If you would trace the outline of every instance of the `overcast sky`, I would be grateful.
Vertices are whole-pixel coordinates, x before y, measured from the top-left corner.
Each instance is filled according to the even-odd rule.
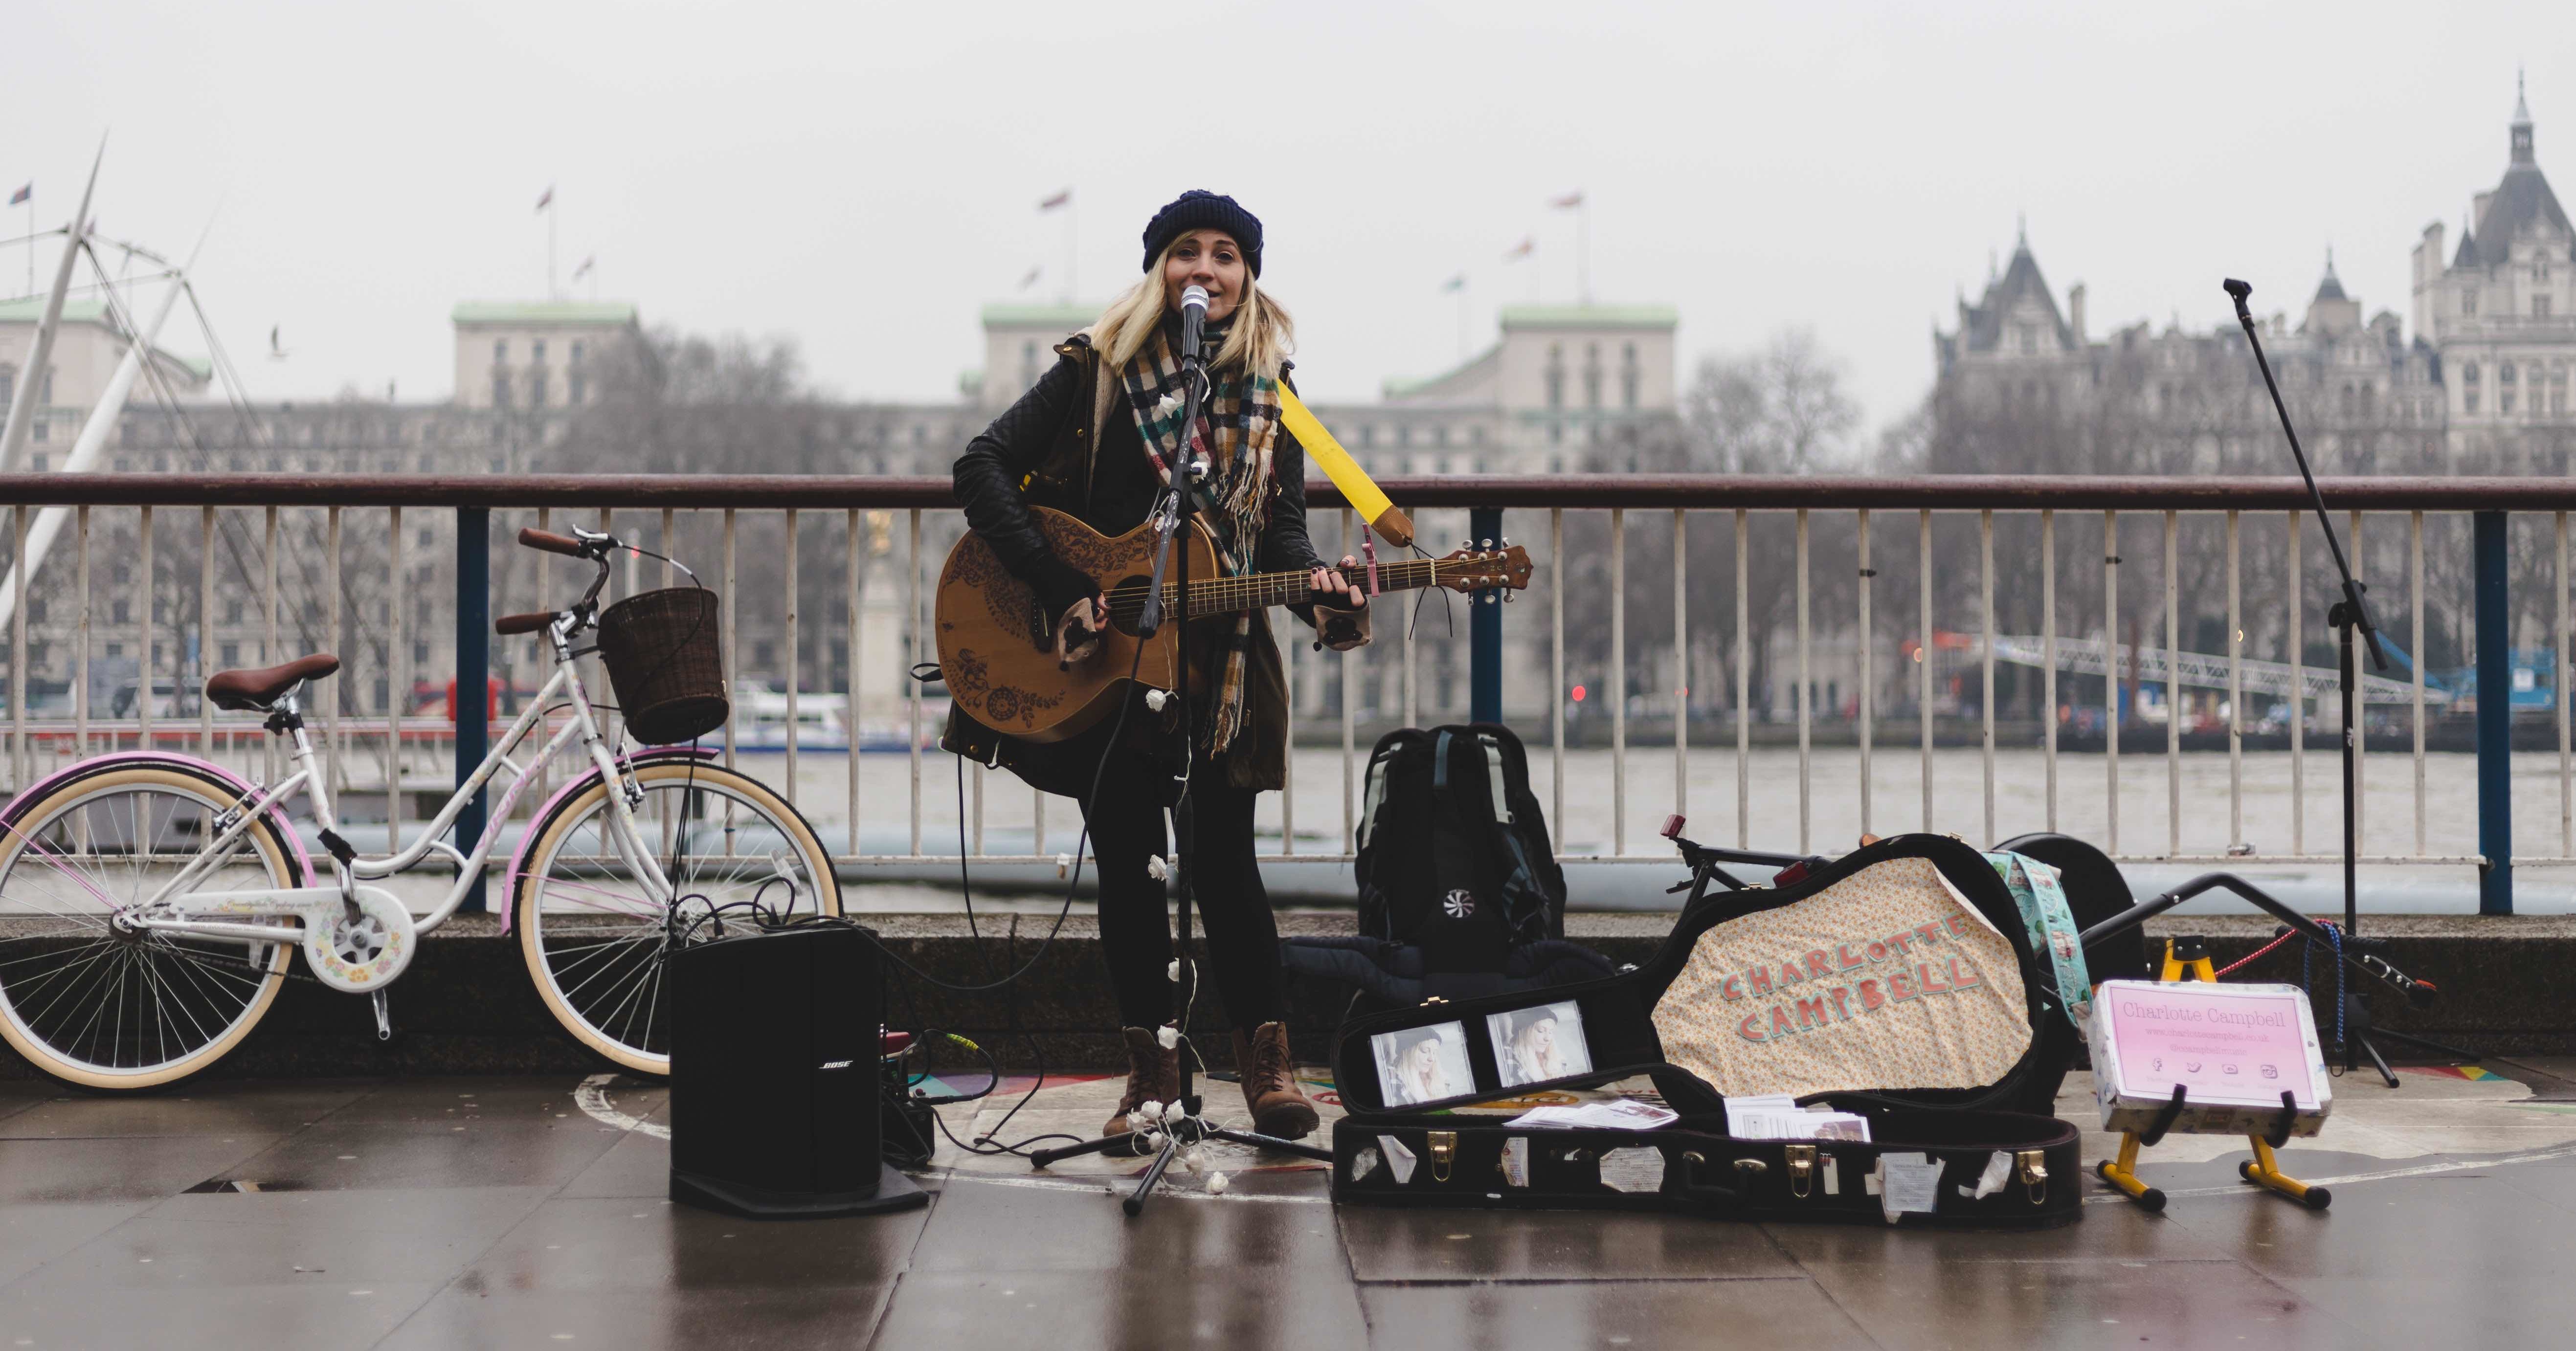
[[[577,294],[635,300],[650,324],[795,337],[818,384],[846,398],[944,400],[980,358],[976,311],[988,300],[1053,299],[1063,287],[1065,224],[1035,204],[1072,188],[1081,298],[1099,301],[1135,275],[1150,210],[1189,186],[1234,193],[1268,226],[1264,281],[1299,318],[1301,382],[1322,399],[1371,399],[1384,378],[1435,373],[1459,356],[1459,301],[1440,286],[1463,271],[1471,341],[1484,345],[1500,304],[1575,297],[1575,220],[1548,199],[1587,193],[1595,298],[1677,305],[1684,365],[1803,325],[1844,360],[1874,430],[1928,390],[1932,331],[2011,249],[2018,214],[2054,290],[2086,281],[2095,334],[2141,318],[2202,328],[2227,320],[2222,274],[2252,279],[2259,309],[2304,307],[2330,244],[2345,285],[2369,307],[2407,313],[2407,253],[2428,221],[2459,222],[2503,170],[2517,63],[2527,63],[2541,162],[2576,192],[2576,11],[2556,3],[2275,5],[1747,4],[1389,0],[1207,5],[553,2],[362,4],[123,0],[12,6],[0,52],[0,195],[32,179],[39,227],[66,220],[99,134],[111,134],[97,209],[105,233],[179,252],[216,216],[197,277],[220,333],[261,398],[322,398],[347,387],[443,398],[453,382],[448,311],[457,299],[542,296],[548,255],[538,195],[555,187],[563,274],[597,256]],[[0,250],[0,293],[24,286],[23,249]],[[23,208],[0,212],[0,236],[24,232]],[[292,355],[264,358],[272,324]]]

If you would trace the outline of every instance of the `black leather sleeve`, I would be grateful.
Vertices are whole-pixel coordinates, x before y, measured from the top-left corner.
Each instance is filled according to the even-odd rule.
[[[1097,589],[1089,577],[1058,559],[1038,529],[1021,493],[1020,483],[1043,462],[1080,391],[1081,362],[1065,357],[969,444],[953,465],[953,487],[971,528],[990,546],[1001,563],[1034,590],[1050,615],[1058,615]]]

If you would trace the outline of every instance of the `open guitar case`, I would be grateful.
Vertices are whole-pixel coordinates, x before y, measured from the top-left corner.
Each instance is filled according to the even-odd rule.
[[[1339,1032],[1332,1068],[1346,1117],[1334,1127],[1334,1199],[1350,1204],[1671,1210],[1734,1219],[2037,1227],[2073,1222],[2082,1214],[2078,1129],[2050,1114],[2067,1047],[2049,1028],[2066,1023],[2007,884],[1984,854],[1952,837],[1917,834],[1877,841],[1785,885],[1698,894],[1650,963],[1606,978],[1546,989],[1423,1004],[1355,1019]],[[1463,1110],[1499,1099],[1544,1100],[1551,1090],[1593,1088],[1643,1075],[1681,1119],[1655,1130],[1509,1126],[1513,1111]],[[1799,1103],[1866,1117],[1870,1141],[1736,1139],[1726,1129],[1727,1095],[1794,1095]],[[1555,1036],[1580,1046],[1589,1071],[1530,1082],[1505,1069],[1504,1031],[1514,1014],[1571,1002],[1580,1027],[1557,1020]],[[1444,1042],[1449,1094],[1413,1101],[1395,1076],[1402,1046],[1427,1038]],[[1929,1166],[1939,1170],[1927,1202],[1920,1185]]]

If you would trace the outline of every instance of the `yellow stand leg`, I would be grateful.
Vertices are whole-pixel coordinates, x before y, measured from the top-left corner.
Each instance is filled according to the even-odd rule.
[[[2255,1158],[2240,1165],[2240,1175],[2245,1181],[2259,1185],[2300,1202],[2311,1210],[2325,1210],[2331,1203],[2331,1190],[2321,1186],[2311,1186],[2290,1177],[2280,1170],[2272,1146],[2261,1137],[2248,1137]]]
[[[2105,1161],[2097,1165],[2097,1172],[2105,1181],[2137,1202],[2150,1212],[2160,1212],[2166,1205],[2166,1195],[2159,1189],[2149,1186],[2136,1176],[2135,1169],[2141,1146],[2139,1136],[2134,1132],[2123,1133],[2119,1155],[2116,1161]]]
[[[2327,1188],[2310,1186],[2281,1172],[2272,1146],[2260,1136],[2248,1136],[2255,1158],[2239,1166],[2242,1179],[2300,1202],[2312,1210],[2325,1210],[2331,1203],[2331,1193]],[[2166,1194],[2138,1179],[2135,1170],[2142,1144],[2137,1132],[2124,1133],[2118,1159],[2097,1164],[2098,1176],[2151,1212],[2159,1212],[2166,1206]],[[2167,939],[2159,979],[2172,983],[2188,979],[2215,983],[2213,963],[2205,953],[2185,961],[2177,956],[2173,940]]]

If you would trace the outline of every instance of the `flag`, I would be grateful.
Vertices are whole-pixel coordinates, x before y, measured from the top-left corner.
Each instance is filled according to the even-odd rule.
[[[1549,205],[1557,209],[1566,209],[1580,207],[1584,201],[1584,193],[1579,190],[1550,200]]]
[[[1503,255],[1503,261],[1508,262],[1517,260],[1528,256],[1534,251],[1535,243],[1534,238],[1525,238],[1521,243]]]
[[[544,211],[550,206],[553,194],[553,186],[549,185],[538,200],[535,210]]]
[[[1019,284],[1017,290],[1025,291],[1039,280],[1042,272],[1042,267],[1032,267],[1023,278]]]
[[[591,271],[595,264],[595,255],[585,257],[572,275],[573,280],[578,280]]]
[[[7,204],[14,206],[30,201],[32,194],[32,181],[13,192]]]
[[[1041,200],[1038,204],[1038,208],[1041,212],[1050,211],[1068,205],[1071,197],[1071,190],[1069,187]]]
[[[1452,277],[1440,287],[1443,293],[1455,293],[1463,290],[1467,283],[1466,274],[1462,273]]]

